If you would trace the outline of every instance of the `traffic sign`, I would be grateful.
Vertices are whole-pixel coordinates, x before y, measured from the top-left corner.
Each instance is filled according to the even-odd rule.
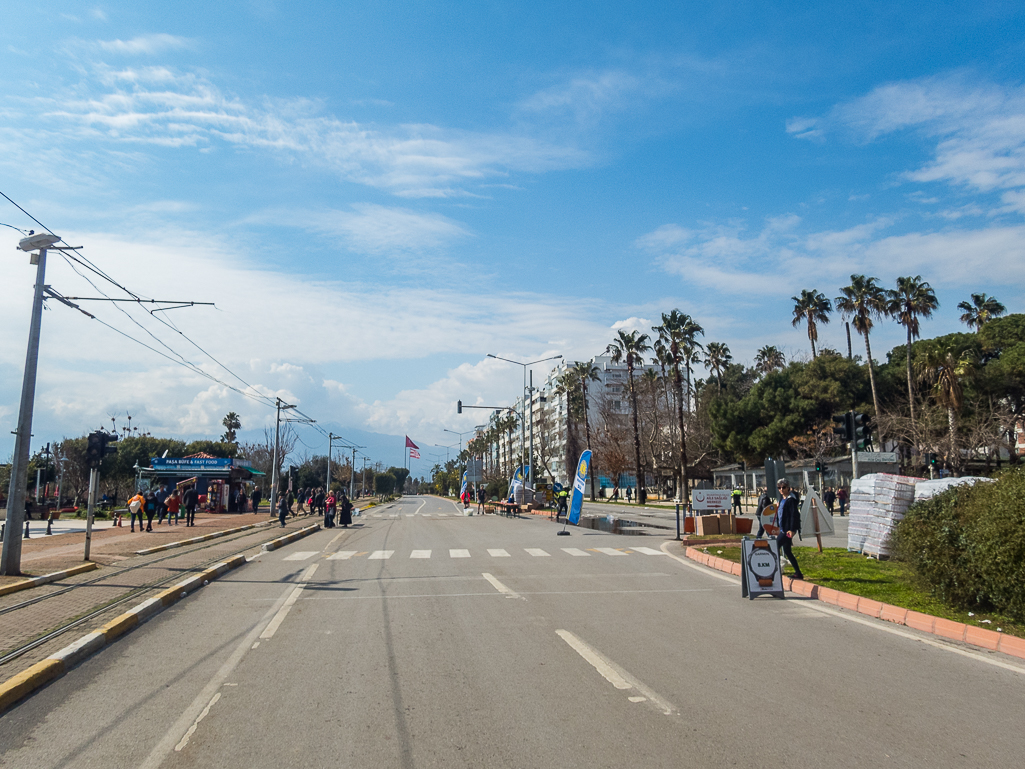
[[[692,493],[693,510],[726,509],[730,507],[731,490],[711,489],[695,489]]]
[[[747,597],[753,600],[757,595],[768,595],[780,598],[785,598],[782,582],[782,570],[780,566],[777,543],[773,540],[753,540],[746,537],[742,540],[742,597]]]

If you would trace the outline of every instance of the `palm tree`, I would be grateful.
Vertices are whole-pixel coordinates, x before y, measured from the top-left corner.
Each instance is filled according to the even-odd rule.
[[[963,385],[974,377],[975,363],[969,351],[965,351],[958,357],[952,347],[928,350],[922,359],[916,362],[917,377],[925,384],[931,386],[937,403],[947,409],[950,444],[948,459],[952,464],[956,452],[957,422],[957,415],[963,407]]]
[[[802,289],[800,297],[795,296],[791,298],[795,303],[793,311],[793,319],[792,324],[795,328],[805,321],[814,361],[817,355],[815,344],[818,339],[817,323],[826,324],[830,321],[829,314],[832,309],[830,301],[821,293],[814,289],[810,290]]]
[[[786,363],[784,354],[775,346],[767,345],[757,351],[755,358],[755,366],[763,375],[767,375],[777,370],[784,368]]]
[[[911,352],[912,339],[919,337],[919,318],[928,318],[939,305],[935,293],[929,284],[918,275],[913,277],[898,277],[896,289],[887,291],[887,313],[907,329],[906,355],[909,402],[912,431],[914,428],[914,395],[912,379]]]
[[[960,320],[970,328],[974,328],[977,331],[981,330],[984,324],[993,318],[1001,316],[1006,312],[1006,308],[994,297],[987,296],[984,292],[977,294],[971,294],[971,303],[963,301],[958,304],[958,309],[963,311]]]
[[[606,353],[610,355],[613,363],[625,362],[627,366],[629,387],[631,399],[632,423],[634,436],[635,462],[637,485],[637,502],[644,503],[644,469],[641,462],[640,439],[638,423],[638,411],[636,390],[634,378],[635,367],[639,364],[643,365],[644,356],[651,348],[648,342],[649,336],[638,331],[625,331],[620,329],[612,343],[607,348]]]
[[[873,369],[873,362],[869,338],[869,334],[873,326],[873,318],[885,315],[887,307],[886,292],[877,282],[877,278],[851,274],[851,285],[840,289],[842,295],[835,299],[834,305],[845,320],[850,318],[856,331],[863,336],[866,344],[867,362],[875,413],[878,417],[880,410]]]
[[[690,316],[675,309],[668,313],[662,313],[662,324],[652,329],[658,334],[660,342],[667,348],[673,371],[681,452],[680,469],[680,482],[682,490],[681,502],[686,506],[689,501],[689,481],[687,467],[688,458],[683,410],[683,381],[681,366],[686,357],[688,369],[688,392],[689,390],[689,366],[690,354],[685,352],[701,346],[695,339],[699,334],[703,335],[704,331]]]
[[[222,421],[222,425],[226,428],[226,432],[222,435],[221,440],[228,443],[235,443],[237,438],[237,430],[241,429],[241,422],[239,417],[236,412],[230,411]]]
[[[721,394],[721,380],[722,374],[731,361],[732,356],[728,347],[725,343],[711,342],[705,346],[705,354],[703,362],[710,372],[715,374],[717,381],[717,392]]]

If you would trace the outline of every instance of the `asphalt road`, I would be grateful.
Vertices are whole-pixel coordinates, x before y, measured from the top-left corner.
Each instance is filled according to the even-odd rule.
[[[0,718],[0,766],[11,767],[621,767],[626,766],[971,767],[1020,765],[1025,714],[1025,665],[804,600],[741,599],[738,581],[660,552],[661,540],[578,530],[563,538],[547,520],[460,515],[449,501],[415,497],[358,519],[359,528],[323,531],[258,558],[159,615]]]

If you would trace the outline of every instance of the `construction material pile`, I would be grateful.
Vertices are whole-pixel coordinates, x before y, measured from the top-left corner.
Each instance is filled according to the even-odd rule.
[[[879,473],[867,475],[852,481],[850,488],[850,518],[848,532],[848,549],[881,558],[891,556],[891,536],[898,522],[902,519],[915,498],[915,478]]]

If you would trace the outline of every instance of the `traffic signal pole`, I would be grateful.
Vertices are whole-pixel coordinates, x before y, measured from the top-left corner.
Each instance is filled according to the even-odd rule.
[[[88,499],[87,520],[84,553],[84,560],[88,562],[90,558],[91,538],[94,517],[99,476],[99,470],[97,466],[90,468],[90,476],[88,494]]]
[[[856,432],[856,428],[853,411],[848,412],[849,428],[851,436],[852,468],[852,480],[859,478],[858,460],[857,456],[858,452],[858,444]]]
[[[25,511],[25,500],[30,449],[41,320],[45,287],[45,271],[47,248],[60,240],[57,236],[45,235],[26,238],[20,242],[19,247],[25,252],[34,250],[33,241],[38,244],[37,269],[22,390],[7,504],[6,532],[0,554],[0,575],[16,576],[21,574],[20,568]]]

